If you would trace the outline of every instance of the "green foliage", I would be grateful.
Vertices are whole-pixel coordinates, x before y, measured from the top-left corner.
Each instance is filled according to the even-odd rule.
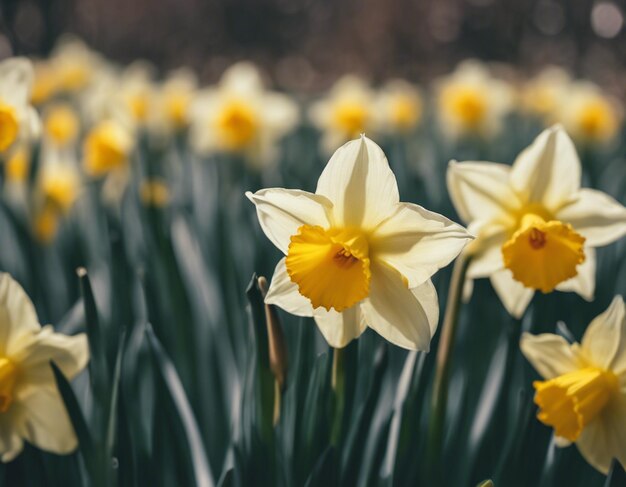
[[[432,468],[429,441],[434,368],[439,332],[428,354],[404,351],[389,345],[370,330],[337,355],[326,345],[312,320],[273,311],[281,321],[287,353],[286,381],[282,387],[275,384],[263,296],[256,274],[270,277],[280,256],[260,231],[253,208],[242,193],[271,185],[311,190],[325,162],[311,129],[305,126],[284,141],[283,160],[276,170],[258,174],[243,170],[242,160],[221,156],[199,161],[178,144],[159,159],[142,149],[131,185],[117,207],[100,202],[100,184],[92,182],[51,246],[38,245],[31,237],[24,217],[4,198],[0,207],[0,268],[12,273],[34,299],[40,318],[66,333],[87,332],[91,351],[90,368],[71,385],[53,364],[55,377],[80,443],[77,453],[63,458],[28,447],[16,461],[0,467],[0,486],[214,486],[334,486],[395,487],[419,485],[484,486],[624,486],[624,473],[617,463],[607,479],[591,468],[574,448],[556,448],[549,429],[535,419],[531,382],[536,377],[519,352],[518,339],[523,330],[556,332],[579,339],[590,319],[604,309],[615,294],[626,292],[626,256],[624,241],[598,251],[597,294],[592,304],[572,294],[537,295],[522,322],[509,318],[487,281],[477,281],[471,303],[462,308],[449,371],[448,405],[443,415],[440,468]],[[428,128],[411,139],[388,141],[385,149],[392,164],[403,169],[402,198],[455,218],[444,184],[445,164],[449,158],[511,161],[537,129],[517,129],[488,147],[469,144],[450,147]],[[586,153],[585,168],[597,187],[624,201],[626,190],[623,151]],[[173,189],[173,200],[167,208],[143,207],[138,196],[141,170],[162,163]],[[446,301],[450,273],[447,268],[434,279],[442,306]]]

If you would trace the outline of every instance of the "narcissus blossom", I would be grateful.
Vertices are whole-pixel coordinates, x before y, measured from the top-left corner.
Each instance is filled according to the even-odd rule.
[[[294,102],[285,95],[266,90],[258,70],[251,63],[238,63],[229,68],[223,75],[218,87],[201,90],[190,108],[191,132],[191,144],[198,153],[207,154],[218,152],[244,155],[252,165],[259,166],[268,165],[274,161],[278,142],[298,122],[298,111]]]
[[[519,155],[512,166],[486,162],[451,162],[447,174],[448,190],[459,215],[477,239],[467,250],[474,255],[467,274],[470,279],[489,277],[502,302],[511,315],[518,317],[522,316],[536,289],[546,293],[556,290],[574,291],[591,301],[595,286],[595,247],[607,245],[626,234],[626,208],[601,191],[581,187],[581,165],[572,141],[560,126],[554,126],[540,134],[532,144]]]
[[[363,135],[359,140],[349,142],[335,152],[321,175],[314,194],[299,190],[265,189],[245,195],[256,205],[259,221],[265,234],[285,255],[276,267],[266,299],[266,303],[275,304],[295,315],[313,316],[327,342],[334,347],[343,347],[369,327],[394,344],[409,349],[428,350],[438,319],[438,301],[430,277],[455,258],[471,238],[465,229],[444,217],[414,204],[400,202],[396,180],[380,147]]]
[[[588,81],[578,81],[571,84],[570,89],[566,92],[558,111],[558,120],[577,143],[594,144],[599,144],[608,142],[615,138],[619,130],[622,116],[622,107],[619,101],[604,93],[600,87]]]
[[[32,302],[21,287],[7,273],[0,275],[0,454],[3,462],[9,462],[23,450],[24,440],[44,450],[61,454],[69,453],[77,447],[77,440],[61,397],[57,389],[50,363],[53,360],[69,380],[85,368],[89,356],[86,336],[82,334],[71,337],[54,332],[51,326],[40,327]]]
[[[411,84],[403,80],[398,79],[388,81],[380,90],[376,98],[376,107],[375,120],[378,132],[390,134],[407,134],[413,131],[421,121],[423,113],[423,103],[421,95],[418,89]]]
[[[358,136],[362,133],[369,132],[375,127],[375,93],[362,78],[352,75],[348,75],[339,79],[332,87],[326,96],[312,104],[309,110],[309,117],[313,123],[322,133],[322,147],[330,154],[340,145]]]
[[[471,60],[461,63],[453,73],[436,81],[435,85],[438,119],[442,132],[449,137],[454,139],[468,136],[491,137],[497,134],[502,128],[505,116],[511,111],[514,99],[513,91],[507,82],[492,77],[486,67],[477,61]]]
[[[15,143],[20,140],[27,141],[38,134],[39,128],[39,119],[37,113],[30,104],[30,93],[33,80],[33,70],[31,62],[24,58],[10,58],[0,63],[0,154],[7,151],[18,144]]]
[[[535,403],[539,406],[538,419],[545,424],[554,428],[554,434],[559,438],[558,445],[566,446],[571,442],[575,442],[581,454],[590,464],[606,475],[614,458],[626,468],[626,316],[624,302],[621,296],[616,296],[606,311],[592,321],[584,335],[581,343],[569,344],[562,336],[551,334],[532,335],[525,333],[521,338],[521,350],[537,371],[545,380],[533,382],[535,393]]]

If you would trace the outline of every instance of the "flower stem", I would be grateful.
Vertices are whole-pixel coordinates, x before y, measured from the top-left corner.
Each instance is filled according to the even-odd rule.
[[[334,418],[331,433],[331,444],[337,446],[341,437],[342,421],[344,411],[345,393],[344,353],[344,350],[340,348],[333,348],[333,358],[331,383],[335,396],[335,401]]]
[[[441,472],[441,460],[443,443],[444,425],[448,394],[448,384],[450,377],[453,350],[457,331],[458,320],[466,272],[471,259],[469,255],[461,254],[455,262],[452,274],[440,339],[436,359],[436,368],[433,387],[429,437],[429,454],[430,460],[428,464],[433,476],[439,476]]]

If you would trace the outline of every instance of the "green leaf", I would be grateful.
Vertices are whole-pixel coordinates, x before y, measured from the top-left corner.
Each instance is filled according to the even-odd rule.
[[[105,449],[106,455],[109,459],[112,455],[115,441],[115,436],[117,421],[117,408],[119,392],[119,388],[124,351],[126,334],[126,330],[123,329],[120,335],[114,370],[111,382],[110,402],[108,408],[108,416],[106,434]]]
[[[95,394],[98,401],[104,400],[107,396],[106,390],[108,385],[108,365],[106,355],[106,345],[104,339],[103,331],[99,321],[97,308],[90,280],[86,269],[81,267],[77,270],[83,302],[86,324],[86,328],[90,351],[90,361],[89,365],[90,375]]]
[[[620,462],[615,459],[612,462],[610,470],[605,483],[603,487],[621,487],[626,486],[626,473]]]
[[[152,352],[155,365],[158,372],[164,382],[177,411],[185,432],[194,472],[196,487],[211,487],[215,485],[208,463],[204,445],[200,436],[197,423],[179,377],[173,364],[161,345],[149,324],[146,328],[146,335]]]
[[[266,323],[264,298],[258,282],[258,277],[254,273],[245,293],[249,303],[249,317],[253,333],[256,356],[256,371],[258,380],[256,382],[256,399],[258,408],[260,436],[267,445],[273,444],[273,420],[274,398],[274,378],[271,370],[269,356],[269,342]]]
[[[338,476],[335,449],[330,445],[323,453],[317,462],[306,482],[304,487],[333,487],[338,485]]]
[[[91,434],[79,403],[69,382],[63,373],[52,360],[51,365],[57,386],[62,398],[78,440],[79,446],[79,450],[83,456],[87,468],[91,475],[93,481],[97,472],[94,470],[97,468],[95,450]]]

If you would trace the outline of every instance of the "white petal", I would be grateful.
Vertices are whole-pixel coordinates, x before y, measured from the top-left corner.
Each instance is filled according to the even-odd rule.
[[[294,102],[288,97],[284,95],[276,93],[270,93],[265,95],[263,102],[263,110],[264,126],[273,133],[274,138],[282,136],[295,126],[298,120],[298,109]]]
[[[407,203],[400,203],[393,215],[378,226],[370,238],[370,252],[375,258],[388,264],[397,270],[407,279],[409,288],[414,288],[425,282],[438,270],[447,265],[455,258],[472,238],[465,228],[438,214],[427,210],[415,204]]]
[[[556,287],[557,291],[568,292],[575,292],[588,301],[594,300],[596,269],[596,254],[595,249],[588,247],[584,249],[585,255],[585,261],[577,267],[578,274],[575,277],[563,282]]]
[[[370,291],[370,295],[361,305],[367,324],[384,338],[390,342],[403,348],[414,350],[429,350],[431,337],[436,325],[430,322],[433,318],[432,307],[436,305],[432,301],[437,299],[427,285],[419,291],[419,300],[414,293],[406,287],[401,276],[397,271],[382,264],[373,264]],[[425,306],[419,301],[425,301]],[[429,310],[428,314],[425,308]]]
[[[74,336],[68,336],[54,332],[51,326],[46,326],[23,348],[10,357],[19,367],[24,383],[29,386],[38,385],[54,385],[54,378],[50,364],[53,360],[68,379],[71,379],[84,369],[89,359],[89,351],[87,338],[84,333]]]
[[[533,289],[527,288],[513,278],[511,271],[507,269],[504,269],[495,273],[490,276],[491,283],[505,308],[511,316],[517,319],[521,318],[533,297],[534,293]]]
[[[610,196],[598,190],[584,188],[579,191],[577,196],[573,202],[569,203],[557,212],[558,219],[570,223],[574,229],[586,238],[586,245],[595,247],[609,244],[626,235],[626,208]]]
[[[584,428],[576,443],[579,450],[585,460],[602,473],[607,474],[614,457],[626,468],[626,397],[620,395],[610,402],[602,412]]]
[[[616,296],[605,311],[592,320],[586,330],[581,343],[583,352],[596,364],[601,367],[613,370],[615,366],[622,367],[626,367],[626,316],[624,302],[621,296]]]
[[[23,289],[7,272],[0,274],[0,352],[4,355],[13,353],[16,348],[22,341],[23,337],[39,331],[40,327],[35,309],[32,302]]]
[[[478,219],[482,220],[501,219],[511,224],[515,223],[509,214],[521,206],[521,202],[511,188],[509,183],[510,167],[506,165],[488,162],[462,162],[450,161],[447,172],[447,185],[450,196],[461,219],[467,223]]]
[[[268,292],[265,299],[265,303],[275,305],[296,316],[313,316],[313,309],[310,300],[300,293],[296,284],[292,282],[287,272],[285,261],[286,258],[282,258],[277,265],[274,272]]]
[[[262,92],[264,88],[260,73],[254,64],[247,62],[240,62],[231,66],[224,72],[220,81],[220,87],[230,92],[245,95],[254,95]]]
[[[28,105],[34,74],[32,63],[26,58],[17,57],[15,58],[10,58],[0,63],[0,99],[9,104],[21,109]]]
[[[15,412],[11,409],[0,416],[0,457],[3,463],[9,462],[19,455],[23,449],[24,443],[22,439],[18,434],[14,426],[15,424]]]
[[[536,335],[524,332],[520,340],[520,347],[523,354],[535,369],[543,378],[548,380],[577,369],[579,365],[578,357],[568,342],[562,337],[558,335],[548,333]]]
[[[431,332],[431,337],[434,336],[438,326],[439,316],[440,312],[437,292],[435,287],[431,280],[428,280],[416,288],[411,289],[411,291],[423,308],[427,318]]]
[[[513,165],[511,172],[511,184],[524,200],[543,204],[550,211],[556,211],[579,190],[581,178],[581,165],[574,144],[561,126],[555,126],[543,131],[530,146],[520,153]]]
[[[366,327],[359,304],[358,304],[340,313],[332,309],[328,311],[322,307],[315,310],[313,315],[317,325],[328,344],[332,347],[337,348],[342,348],[349,344],[353,339],[357,338],[362,334]]]
[[[19,426],[19,431],[21,436],[35,446],[46,451],[61,454],[71,453],[77,447],[77,440],[67,412],[60,396],[56,389],[48,388],[37,388],[30,394],[19,401],[14,406],[19,409],[22,422]]]
[[[509,236],[507,229],[500,224],[476,220],[470,224],[468,231],[477,238],[466,247],[465,252],[471,255],[471,260],[467,272],[467,277],[471,279],[487,277],[498,271],[503,269],[502,245],[508,240]]]
[[[333,216],[334,224],[341,227],[351,227],[371,229],[393,213],[399,200],[398,188],[395,177],[381,148],[363,135],[361,138],[347,143],[336,151],[319,178],[316,194],[326,196],[333,204]]]
[[[265,234],[278,249],[287,254],[291,236],[297,234],[298,228],[303,225],[316,225],[327,229],[330,225],[327,214],[331,209],[332,205],[325,197],[299,190],[291,190],[278,188],[260,190],[255,193],[247,192],[246,195],[256,206],[258,219]]]

